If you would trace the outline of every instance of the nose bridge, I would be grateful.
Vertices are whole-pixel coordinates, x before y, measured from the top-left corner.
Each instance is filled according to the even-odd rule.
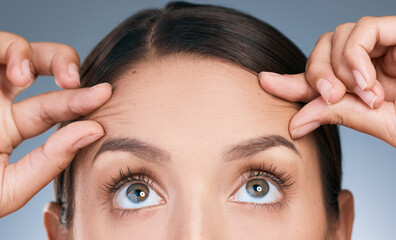
[[[178,195],[174,203],[170,221],[170,229],[174,229],[175,237],[171,239],[190,240],[213,239],[222,239],[221,213],[222,211],[221,202],[217,193],[202,181],[196,181],[192,187],[184,189],[184,191]]]

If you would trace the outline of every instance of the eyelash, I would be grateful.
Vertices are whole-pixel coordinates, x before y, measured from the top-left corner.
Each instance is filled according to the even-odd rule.
[[[153,188],[155,177],[150,177],[146,172],[144,168],[140,168],[138,175],[132,172],[129,167],[128,167],[125,173],[123,169],[119,169],[119,174],[118,178],[111,177],[111,182],[106,182],[103,187],[99,188],[104,191],[107,196],[105,200],[102,204],[102,206],[106,206],[101,210],[103,211],[109,207],[111,211],[118,211],[121,215],[123,217],[128,214],[134,212],[132,213],[137,213],[141,210],[140,208],[134,209],[120,209],[112,207],[112,203],[114,196],[114,194],[118,192],[122,187],[129,183],[138,183],[138,182],[147,184],[149,187]]]
[[[254,166],[250,165],[250,167],[245,171],[241,172],[241,176],[243,179],[241,185],[242,186],[250,180],[260,177],[269,179],[273,182],[279,187],[283,197],[280,201],[273,203],[266,204],[260,203],[262,204],[254,203],[240,203],[243,204],[248,204],[256,208],[262,209],[264,208],[268,210],[272,210],[274,211],[278,209],[283,207],[284,205],[288,205],[288,201],[287,190],[295,184],[295,182],[292,178],[291,175],[284,171],[279,171],[276,166],[272,164],[267,168],[263,161],[258,166]],[[246,177],[243,175],[249,172],[249,175]]]
[[[285,191],[295,184],[295,183],[291,176],[284,171],[278,171],[277,167],[272,164],[267,168],[264,163],[260,163],[257,167],[251,165],[246,171],[241,172],[241,177],[243,178],[241,186],[251,180],[260,177],[269,179],[277,185],[283,196],[281,200],[275,203],[266,204],[248,203],[250,205],[256,208],[263,209],[263,208],[275,211],[288,203]],[[103,206],[107,205],[102,211],[109,207],[110,209],[119,211],[122,217],[131,213],[137,213],[141,210],[140,208],[134,209],[121,209],[110,207],[114,197],[114,194],[124,186],[129,183],[134,183],[139,182],[147,184],[149,187],[153,188],[155,177],[150,177],[146,172],[144,168],[140,168],[138,175],[132,172],[128,166],[126,173],[124,170],[120,169],[118,178],[111,177],[111,182],[106,182],[103,187],[99,188],[107,193],[106,201],[101,205]],[[250,173],[247,177],[243,176],[248,172]]]

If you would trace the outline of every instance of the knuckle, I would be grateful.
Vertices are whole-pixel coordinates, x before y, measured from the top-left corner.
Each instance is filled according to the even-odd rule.
[[[351,29],[355,24],[356,23],[352,23],[348,22],[349,23],[343,23],[337,26],[335,30],[335,33],[338,34],[347,30]]]
[[[15,35],[9,43],[5,54],[7,61],[15,55],[13,54],[19,54],[21,53],[29,55],[30,58],[31,48],[30,43],[24,38],[17,35]]]
[[[320,42],[326,39],[331,38],[332,38],[332,37],[334,34],[334,32],[327,32],[323,34],[319,37],[317,42]]]
[[[68,45],[64,44],[59,44],[59,46],[57,48],[57,53],[58,53],[62,55],[68,55],[76,59],[77,60],[79,60],[79,56],[75,49],[72,47]]]
[[[306,76],[308,82],[312,82],[324,77],[325,79],[326,77],[324,76],[328,75],[328,74],[324,66],[326,66],[326,63],[323,63],[323,61],[313,61],[308,67],[307,65]]]
[[[341,77],[345,75],[345,66],[343,62],[333,62],[332,67],[334,72],[336,76]]]
[[[54,147],[53,143],[47,142],[46,143],[42,145],[40,149],[41,161],[50,162],[50,161],[54,162],[55,160],[55,164],[53,166],[55,171],[60,173],[62,171],[68,166],[68,162],[65,159],[64,153],[67,148],[64,148],[61,146]],[[54,159],[53,155],[57,157]]]
[[[39,116],[42,121],[47,124],[50,125],[54,124],[56,121],[52,115],[48,113],[48,111],[45,106],[44,104],[41,104],[39,112]]]
[[[354,47],[352,46],[348,47],[345,47],[345,48],[342,54],[342,57],[347,60],[355,59],[356,57],[356,52]]]
[[[370,22],[374,19],[376,18],[372,16],[364,16],[362,17],[358,20],[357,24],[366,24]]]

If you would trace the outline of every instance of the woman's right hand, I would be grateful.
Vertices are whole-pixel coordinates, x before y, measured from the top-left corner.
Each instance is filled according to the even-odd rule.
[[[97,122],[85,120],[72,123],[55,132],[45,143],[28,154],[14,164],[9,164],[9,158],[13,150],[24,140],[35,136],[45,131],[58,122],[70,120],[89,114],[107,102],[111,95],[111,87],[108,83],[98,85],[91,88],[78,88],[80,84],[78,71],[79,63],[79,58],[74,49],[66,45],[55,43],[36,42],[32,43],[17,35],[0,31],[0,217],[5,216],[23,207],[29,200],[55,177],[68,166],[79,149],[84,147],[99,139],[104,134],[104,130]],[[56,83],[65,90],[44,93],[24,100],[17,103],[13,103],[14,98],[25,89],[30,86],[38,75],[54,75]]]

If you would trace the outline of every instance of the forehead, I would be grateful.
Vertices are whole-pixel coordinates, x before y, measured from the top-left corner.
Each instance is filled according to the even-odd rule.
[[[273,97],[263,91],[260,86],[256,75],[234,64],[207,58],[195,58],[179,56],[168,56],[136,65],[120,77],[113,85],[114,89],[112,98],[104,106],[89,117],[101,123],[105,130],[107,136],[133,136],[162,146],[166,145],[174,149],[181,145],[216,147],[218,143],[229,144],[241,139],[255,137],[265,134],[279,134],[289,139],[288,124],[292,116],[297,110],[296,105]]]

